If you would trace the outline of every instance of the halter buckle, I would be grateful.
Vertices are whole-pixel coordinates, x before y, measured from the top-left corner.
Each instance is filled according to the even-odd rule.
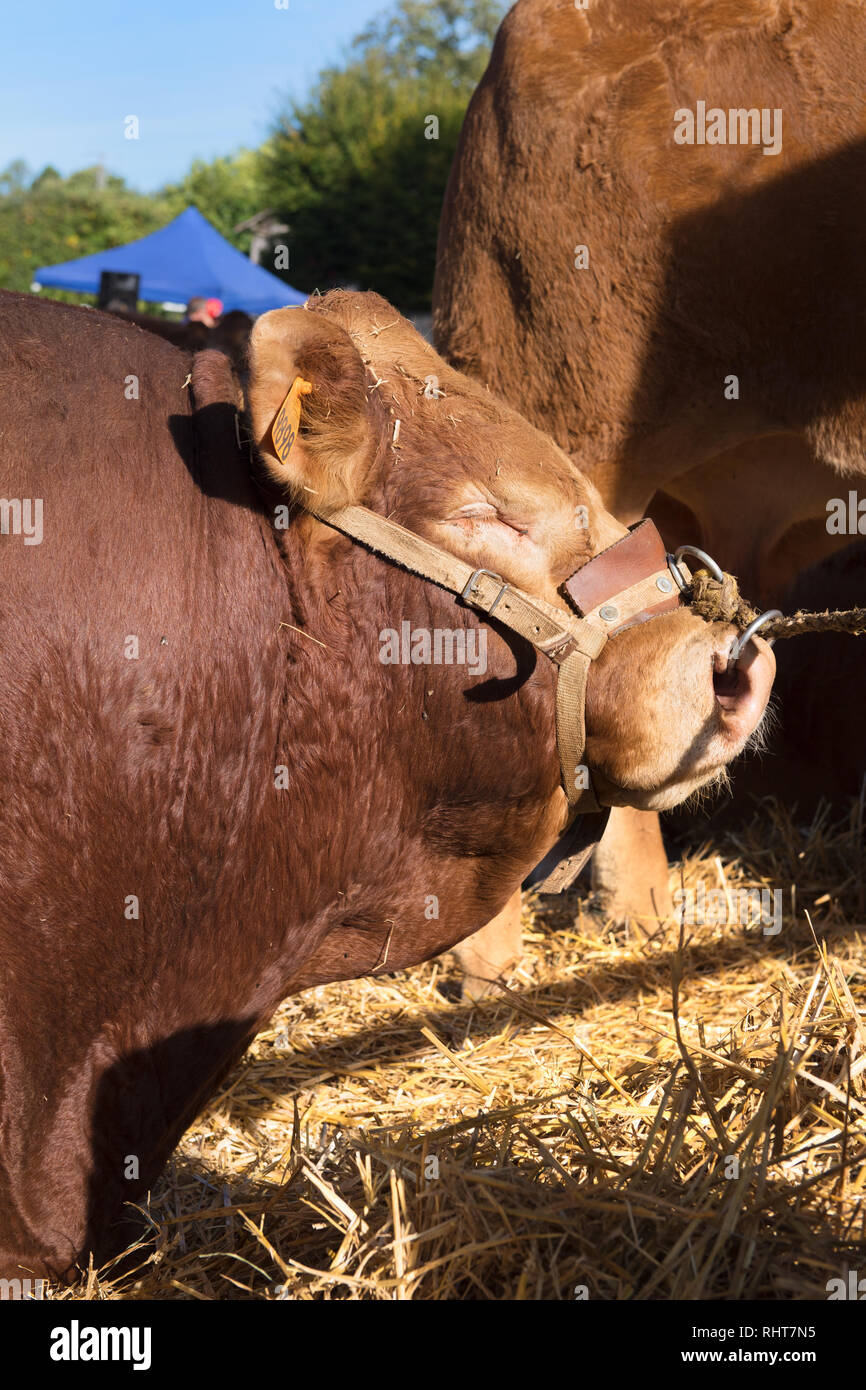
[[[460,594],[463,600],[475,606],[480,606],[472,595],[477,586],[477,582],[480,576],[486,575],[501,585],[500,589],[493,602],[489,607],[483,609],[491,616],[509,588],[509,584],[503,581],[501,575],[483,568],[473,571]]]

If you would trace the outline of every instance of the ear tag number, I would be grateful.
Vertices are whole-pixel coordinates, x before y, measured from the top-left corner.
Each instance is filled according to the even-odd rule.
[[[272,424],[271,432],[274,449],[281,463],[286,464],[291,450],[295,442],[300,422],[301,396],[309,394],[313,389],[312,384],[298,375],[294,380]]]

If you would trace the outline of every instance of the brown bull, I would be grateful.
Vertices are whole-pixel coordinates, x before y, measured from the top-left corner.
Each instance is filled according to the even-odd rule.
[[[3,533],[0,537],[0,963],[0,1273],[66,1275],[92,1249],[101,1258],[125,1240],[124,1204],[142,1200],[180,1134],[282,998],[309,985],[405,967],[454,946],[499,913],[560,832],[567,814],[554,733],[554,663],[444,590],[352,542],[301,508],[363,503],[473,566],[488,568],[565,614],[561,583],[624,532],[559,448],[477,384],[453,370],[378,296],[336,292],[308,307],[269,313],[254,328],[246,401],[227,357],[186,354],[111,317],[13,295],[0,295]],[[587,759],[603,799],[642,807],[670,804],[718,774],[749,738],[766,704],[774,664],[767,648],[754,652],[732,689],[714,678],[735,634],[680,609],[616,635],[593,663],[587,693]],[[485,652],[484,667],[383,659],[387,639],[406,622],[415,633],[456,632]],[[292,447],[278,463],[270,430],[297,381],[309,384]]]
[[[189,352],[213,349],[223,352],[230,357],[239,370],[244,370],[250,333],[253,325],[253,319],[242,310],[233,310],[222,316],[213,328],[197,321],[177,321],[142,313],[119,313],[119,317],[144,329]]]
[[[713,554],[757,603],[778,604],[799,572],[850,543],[859,530],[834,526],[832,499],[845,498],[866,468],[866,6],[847,0],[594,0],[585,8],[557,0],[519,0],[500,27],[490,63],[470,106],[447,191],[441,224],[434,301],[434,340],[450,362],[502,394],[552,437],[595,482],[607,507],[626,524],[650,513],[672,545],[688,540]],[[612,825],[596,871],[615,911],[645,915],[667,902],[665,857],[657,824]],[[836,794],[853,788],[850,758],[828,777],[823,710],[806,728],[790,719],[791,742],[811,753],[811,781]],[[781,653],[789,690],[799,691],[816,647]],[[799,602],[850,603],[850,591],[818,581],[797,591]],[[862,651],[833,660],[864,670]]]

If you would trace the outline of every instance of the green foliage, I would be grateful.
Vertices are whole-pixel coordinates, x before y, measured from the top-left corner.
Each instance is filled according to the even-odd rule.
[[[38,267],[71,260],[143,237],[163,226],[193,203],[226,237],[245,251],[250,237],[233,235],[233,227],[262,208],[260,153],[243,150],[233,156],[215,159],[210,165],[197,160],[182,181],[154,195],[144,195],[127,188],[124,180],[97,167],[80,170],[65,178],[49,165],[33,178],[22,161],[16,161],[0,174],[0,287],[28,290]],[[73,302],[93,301],[93,297],[52,290],[51,296]]]
[[[122,179],[107,174],[100,168],[83,169],[65,179],[49,166],[31,181],[18,161],[0,175],[0,286],[28,291],[37,267],[76,258],[147,235],[166,222],[171,214],[162,198],[142,195],[129,190]],[[62,294],[63,299],[80,300],[82,296]],[[52,291],[53,297],[61,297],[60,292]]]
[[[231,156],[218,158],[209,163],[197,159],[179,184],[165,186],[162,196],[171,208],[171,217],[175,216],[193,204],[227,240],[247,252],[250,233],[235,234],[233,228],[264,208],[264,192],[261,152],[243,149]]]
[[[324,69],[308,101],[288,108],[262,149],[194,163],[183,179],[153,195],[138,194],[100,167],[85,169],[64,178],[50,165],[34,177],[20,159],[0,173],[0,286],[28,290],[35,268],[79,257],[148,235],[193,203],[227,239],[247,253],[250,233],[235,233],[233,228],[267,208],[289,226],[290,264],[283,277],[305,291],[346,284],[379,290],[407,312],[429,308],[440,206],[466,106],[486,63],[495,29],[505,8],[504,0],[398,0],[396,7],[364,30],[352,44],[344,66]],[[58,298],[84,298],[52,291]]]
[[[349,284],[376,289],[408,312],[429,308],[439,215],[447,178],[469,97],[486,64],[492,37],[504,7],[495,0],[403,0],[392,13],[360,34],[346,67],[325,69],[308,103],[293,106],[282,116],[263,155],[266,202],[290,224],[290,281],[307,289]]]
[[[401,0],[392,11],[374,21],[356,39],[352,47],[360,56],[381,55],[388,79],[423,82],[433,79],[440,87],[455,86],[470,94],[483,72],[495,32],[507,7],[502,0]]]
[[[26,188],[30,180],[30,172],[25,161],[16,158],[0,174],[0,194],[7,195],[19,192]]]

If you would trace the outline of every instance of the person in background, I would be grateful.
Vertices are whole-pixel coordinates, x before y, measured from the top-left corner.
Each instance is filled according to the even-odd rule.
[[[188,302],[185,315],[185,322],[203,323],[207,328],[214,328],[223,311],[222,301],[216,298],[193,297]]]

